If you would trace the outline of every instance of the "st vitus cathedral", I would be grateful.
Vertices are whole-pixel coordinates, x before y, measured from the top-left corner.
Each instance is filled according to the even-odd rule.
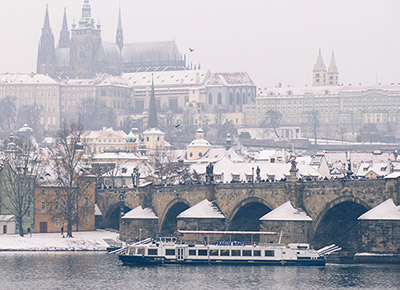
[[[98,73],[108,73],[114,75],[119,75],[125,72],[156,71],[181,70],[186,70],[186,60],[182,56],[177,47],[175,41],[136,43],[125,44],[123,34],[121,11],[119,11],[118,23],[115,42],[106,42],[102,40],[101,33],[101,25],[95,23],[91,13],[91,6],[88,0],[84,0],[82,11],[82,15],[78,23],[73,23],[70,31],[68,26],[66,12],[65,10],[59,39],[57,48],[55,44],[55,39],[50,24],[48,7],[46,7],[44,24],[39,44],[37,64],[37,72],[41,74],[46,74],[54,78],[75,78],[86,79],[94,77]]]

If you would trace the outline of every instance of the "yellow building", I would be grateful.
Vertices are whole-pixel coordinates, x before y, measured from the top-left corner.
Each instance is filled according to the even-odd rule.
[[[187,146],[186,155],[186,159],[189,160],[196,160],[204,156],[209,150],[212,146],[208,141],[204,139],[204,131],[200,128],[199,128],[196,133],[196,139],[195,139]]]

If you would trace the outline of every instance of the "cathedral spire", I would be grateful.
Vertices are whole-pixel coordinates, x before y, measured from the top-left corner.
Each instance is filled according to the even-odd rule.
[[[59,44],[59,48],[65,48],[70,47],[70,33],[68,29],[67,18],[66,12],[66,8],[64,8],[64,14],[63,18],[62,29],[60,33]]]
[[[323,60],[321,52],[321,49],[319,49],[319,51],[316,63],[315,62],[314,69],[312,70],[317,71],[326,71],[326,68],[324,63]]]
[[[46,4],[46,8],[45,17],[43,29],[47,28],[50,29],[49,13],[48,10],[48,4]]]
[[[116,43],[120,49],[121,53],[124,44],[123,37],[122,21],[121,14],[121,8],[119,8],[118,26],[117,29],[116,39]]]
[[[328,69],[328,72],[331,73],[331,72],[338,73],[338,70],[336,64],[334,55],[334,51],[332,51],[332,55],[330,65]]]
[[[149,128],[157,128],[158,126],[157,113],[157,109],[155,96],[154,81],[154,76],[152,73],[151,97],[150,100],[149,108],[148,127]]]

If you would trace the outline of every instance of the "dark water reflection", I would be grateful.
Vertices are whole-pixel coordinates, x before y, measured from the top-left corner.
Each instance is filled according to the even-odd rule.
[[[400,265],[328,265],[324,267],[296,267],[262,266],[175,266],[171,265],[159,267],[123,267],[116,256],[101,253],[0,253],[0,289],[125,289],[188,289],[192,290],[203,289],[345,289],[400,289]]]

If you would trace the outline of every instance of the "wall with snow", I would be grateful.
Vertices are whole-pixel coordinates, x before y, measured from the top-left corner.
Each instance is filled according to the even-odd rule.
[[[156,238],[158,233],[158,219],[121,219],[120,228],[120,240],[127,242],[133,242],[131,241],[141,240],[149,237]]]
[[[310,243],[310,233],[311,229],[312,221],[293,221],[283,220],[279,221],[269,220],[260,220],[260,231],[281,232],[281,230],[283,235],[282,238],[282,242],[286,244],[289,243]],[[278,238],[275,236],[261,236],[261,242],[268,242],[272,241],[276,242]]]
[[[364,219],[357,221],[359,222],[360,236],[360,240],[359,242],[360,248],[359,252],[378,253],[384,253],[386,254],[391,253],[400,255],[400,220],[373,220]]]

